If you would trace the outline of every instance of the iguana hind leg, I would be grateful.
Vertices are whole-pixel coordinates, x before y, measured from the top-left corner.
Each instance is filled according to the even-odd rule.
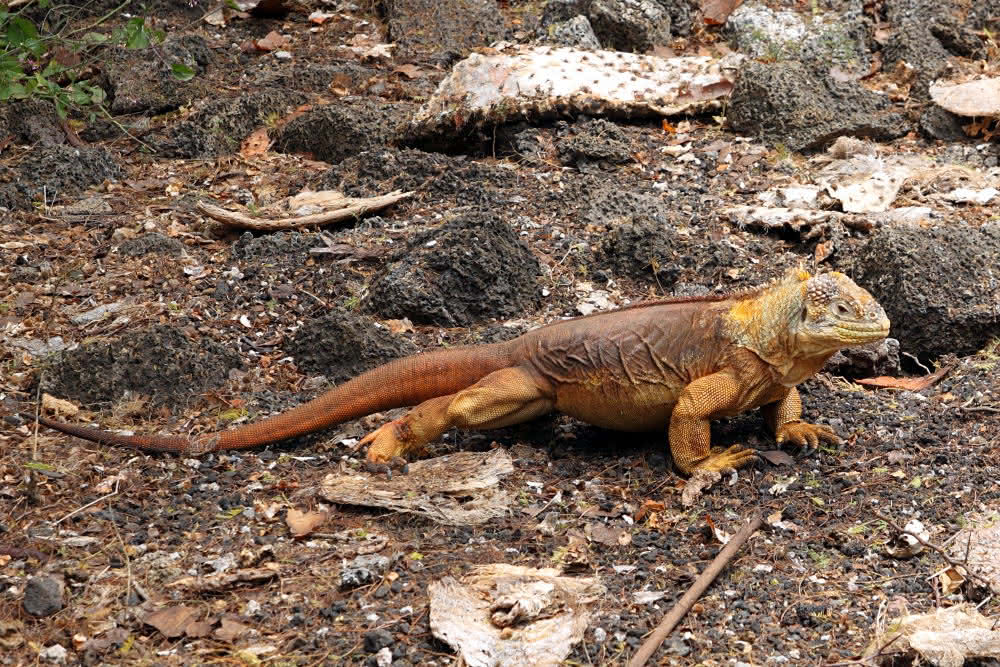
[[[435,440],[449,428],[485,429],[498,428],[524,422],[549,412],[554,408],[554,399],[549,391],[527,370],[515,367],[502,369],[489,374],[475,384],[458,392],[424,401],[402,417],[385,424],[362,439],[358,446],[370,445],[367,456],[370,461],[381,462],[421,449],[424,445]]]

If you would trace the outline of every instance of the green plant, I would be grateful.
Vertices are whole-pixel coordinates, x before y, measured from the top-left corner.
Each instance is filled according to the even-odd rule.
[[[51,34],[41,31],[24,13],[33,3],[26,3],[16,11],[11,12],[6,4],[0,4],[0,101],[31,99],[39,99],[51,102],[61,118],[66,118],[68,111],[91,109],[91,119],[95,108],[106,112],[103,107],[106,95],[102,87],[91,81],[92,66],[106,47],[121,46],[131,49],[147,48],[164,41],[164,31],[152,29],[143,17],[135,17],[107,32],[97,32],[99,27],[123,8],[124,4],[86,27],[74,30],[63,29]],[[170,66],[174,76],[181,80],[189,80],[196,73],[181,62]],[[37,0],[35,4],[42,9],[48,8],[51,0]]]

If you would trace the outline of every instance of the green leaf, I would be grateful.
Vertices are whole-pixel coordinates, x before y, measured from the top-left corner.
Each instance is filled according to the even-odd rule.
[[[29,462],[24,464],[24,467],[31,470],[46,471],[55,471],[56,467],[52,465],[40,462]]]
[[[91,44],[102,44],[108,41],[108,37],[107,35],[95,32],[87,32],[82,38],[84,42]]]
[[[6,38],[8,45],[15,48],[23,45],[30,40],[37,40],[38,34],[34,24],[21,16],[14,16],[10,21],[7,29]]]
[[[125,44],[128,49],[139,49],[146,48],[150,45],[149,32],[145,29],[144,17],[134,17],[127,22],[125,29]]]
[[[103,104],[106,99],[106,94],[102,87],[96,86],[88,86],[89,90],[90,98],[91,103],[97,105]]]
[[[175,78],[181,81],[187,81],[195,77],[195,72],[193,69],[182,63],[175,63],[171,65],[171,69]]]

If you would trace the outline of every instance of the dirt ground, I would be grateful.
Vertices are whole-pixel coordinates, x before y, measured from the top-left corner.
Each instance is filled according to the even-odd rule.
[[[5,120],[15,140],[0,158],[0,386],[0,664],[462,664],[451,647],[431,635],[427,585],[489,562],[553,568],[573,559],[572,572],[598,577],[607,590],[565,664],[623,665],[745,518],[757,510],[769,518],[653,657],[668,665],[852,664],[891,617],[971,600],[987,618],[1000,615],[1000,602],[975,580],[944,591],[939,574],[949,563],[933,548],[906,559],[890,556],[901,526],[919,518],[934,544],[943,544],[975,515],[997,510],[1000,499],[1000,302],[996,205],[943,205],[924,184],[903,187],[905,204],[936,202],[935,220],[906,228],[833,225],[813,231],[740,224],[724,211],[819,170],[816,156],[729,130],[715,114],[624,121],[582,117],[506,126],[492,138],[439,152],[394,144],[391,127],[426,101],[462,51],[427,50],[417,38],[399,41],[410,55],[382,56],[375,47],[389,41],[393,9],[337,2],[322,25],[307,20],[312,7],[269,16],[232,15],[224,27],[202,22],[205,6],[158,4],[155,18],[173,41],[164,54],[198,64],[196,79],[180,89],[143,69],[155,56],[117,53],[106,68],[122,127],[80,120],[71,125],[84,147],[74,147],[47,109],[21,106]],[[766,457],[682,508],[683,478],[672,465],[664,434],[620,435],[555,415],[497,432],[449,432],[429,453],[509,451],[515,469],[500,482],[510,500],[507,512],[480,525],[448,526],[414,514],[327,502],[317,492],[327,473],[388,474],[367,468],[351,444],[395,413],[366,417],[311,436],[254,450],[186,457],[99,446],[41,428],[17,415],[34,413],[43,393],[72,403],[63,419],[136,432],[201,433],[246,423],[297,405],[379,362],[428,348],[506,339],[545,322],[660,296],[729,292],[762,284],[801,264],[811,271],[844,270],[884,301],[902,352],[900,377],[948,368],[940,381],[920,390],[865,387],[852,380],[884,373],[883,362],[842,361],[801,386],[806,420],[833,425],[844,444]],[[365,219],[293,232],[237,232],[197,212],[199,200],[252,212],[306,189],[338,189],[353,197],[413,189],[414,196]],[[972,172],[997,168],[996,138],[933,139],[913,129],[878,145],[883,157],[907,153]],[[776,450],[758,413],[712,423],[713,443]],[[501,1],[499,37],[527,42],[542,5]],[[673,47],[681,55],[717,46],[719,33],[696,26]],[[294,537],[289,512],[326,513],[325,521]],[[898,98],[894,109],[914,120],[927,100]],[[289,38],[279,50],[252,47],[273,30]],[[200,588],[182,582],[205,574],[222,578]]]

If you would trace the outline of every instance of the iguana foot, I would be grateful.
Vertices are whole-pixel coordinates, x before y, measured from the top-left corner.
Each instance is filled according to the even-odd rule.
[[[776,442],[780,444],[789,441],[801,446],[808,446],[812,449],[818,447],[820,440],[836,444],[842,441],[829,426],[812,424],[798,421],[784,423],[776,430]]]
[[[355,447],[356,450],[368,445],[367,460],[376,463],[384,463],[392,461],[395,457],[404,457],[409,453],[421,453],[425,451],[423,447],[410,441],[411,431],[408,418],[405,416],[384,424],[364,437]]]
[[[757,459],[756,451],[739,445],[733,445],[726,449],[714,447],[706,459],[697,464],[693,472],[704,470],[724,472],[742,467]]]

